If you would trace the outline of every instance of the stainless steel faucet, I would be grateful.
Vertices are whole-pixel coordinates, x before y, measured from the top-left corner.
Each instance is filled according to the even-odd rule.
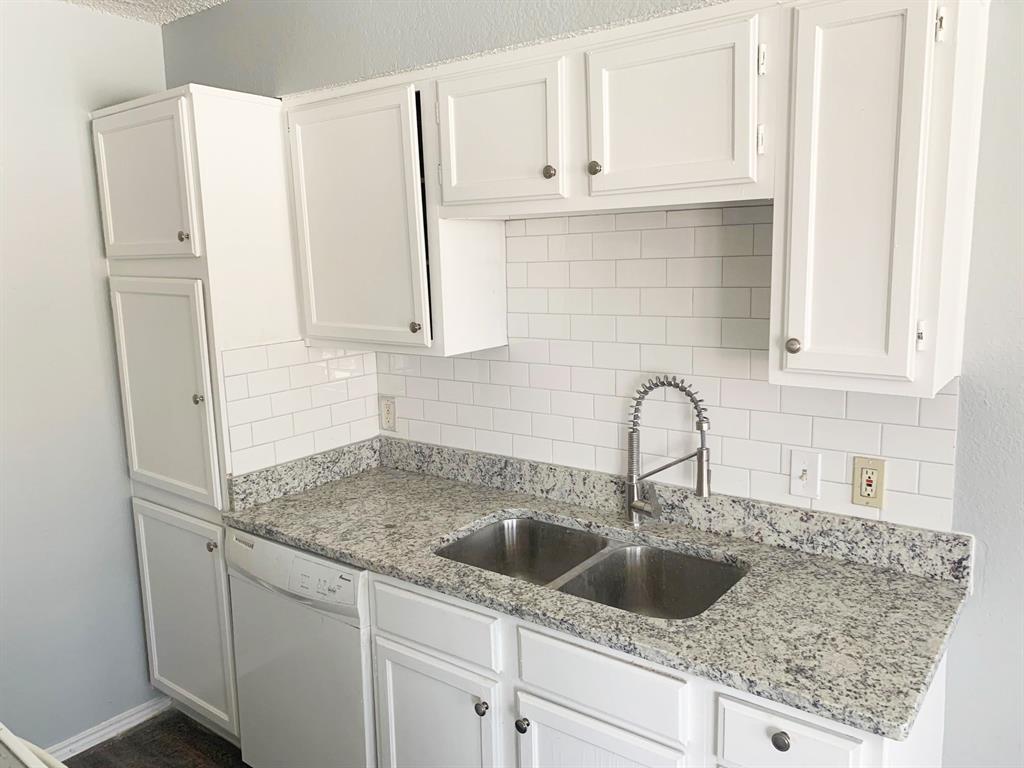
[[[645,479],[692,458],[696,458],[696,494],[704,499],[710,495],[710,485],[709,450],[706,443],[706,434],[711,426],[702,399],[683,381],[675,377],[659,376],[651,379],[640,387],[633,399],[630,416],[630,426],[627,435],[627,513],[634,527],[639,527],[642,515],[653,515],[655,508],[653,502],[644,500],[640,483]],[[700,446],[697,450],[683,457],[674,460],[646,473],[640,474],[641,459],[639,430],[641,409],[645,399],[654,389],[669,387],[679,390],[690,400],[696,415],[695,428],[699,434]]]

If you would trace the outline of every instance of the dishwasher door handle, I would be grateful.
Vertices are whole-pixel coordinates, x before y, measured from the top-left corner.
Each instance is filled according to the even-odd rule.
[[[257,586],[273,592],[317,610],[334,615],[359,619],[359,604],[340,604],[301,595],[285,589],[264,580],[233,563],[228,569],[229,576],[239,577]]]

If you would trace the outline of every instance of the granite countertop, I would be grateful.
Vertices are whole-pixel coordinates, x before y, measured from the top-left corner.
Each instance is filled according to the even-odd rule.
[[[522,619],[886,737],[906,738],[941,656],[967,591],[964,583],[923,578],[701,531],[679,524],[648,522],[638,534],[627,528],[622,515],[413,472],[377,468],[251,508],[225,513],[224,524],[320,555],[448,594]],[[744,577],[706,612],[690,619],[668,620],[640,616],[437,556],[437,548],[497,519],[528,516],[722,560],[739,562],[750,568]]]

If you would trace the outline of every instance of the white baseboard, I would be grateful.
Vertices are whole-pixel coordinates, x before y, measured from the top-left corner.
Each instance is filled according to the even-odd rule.
[[[171,698],[159,696],[113,717],[59,743],[47,748],[47,752],[57,759],[62,761],[116,736],[167,709],[171,704]]]

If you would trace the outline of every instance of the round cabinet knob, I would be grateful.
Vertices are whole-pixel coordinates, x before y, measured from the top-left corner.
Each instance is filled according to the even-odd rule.
[[[799,339],[793,338],[789,338],[785,343],[785,347],[786,351],[792,354],[798,353],[801,349],[802,345]]]
[[[595,160],[593,160],[588,163],[587,170],[590,175],[596,175],[602,172],[603,168],[602,164]]]
[[[207,551],[213,553],[218,547],[217,542],[213,541],[207,541],[206,546]]]
[[[515,727],[517,731],[521,734],[525,734],[529,728],[531,722],[526,718],[520,718],[515,721]]]
[[[479,717],[484,717],[489,710],[489,704],[485,701],[481,701],[474,704],[474,709],[476,713]]]
[[[542,172],[545,179],[549,179],[554,178],[557,174],[557,169],[551,165],[547,165],[543,168]]]
[[[186,232],[182,231],[177,231],[177,238],[179,242],[184,242],[190,239],[190,234]]]
[[[772,734],[771,739],[772,744],[779,752],[785,752],[789,750],[791,745],[791,741],[789,735],[783,731],[779,731]]]
[[[410,332],[415,334],[421,330],[422,326],[420,323],[414,321],[409,323],[409,328]]]
[[[205,395],[196,393],[192,395],[192,401],[194,405],[199,405],[205,401]]]

